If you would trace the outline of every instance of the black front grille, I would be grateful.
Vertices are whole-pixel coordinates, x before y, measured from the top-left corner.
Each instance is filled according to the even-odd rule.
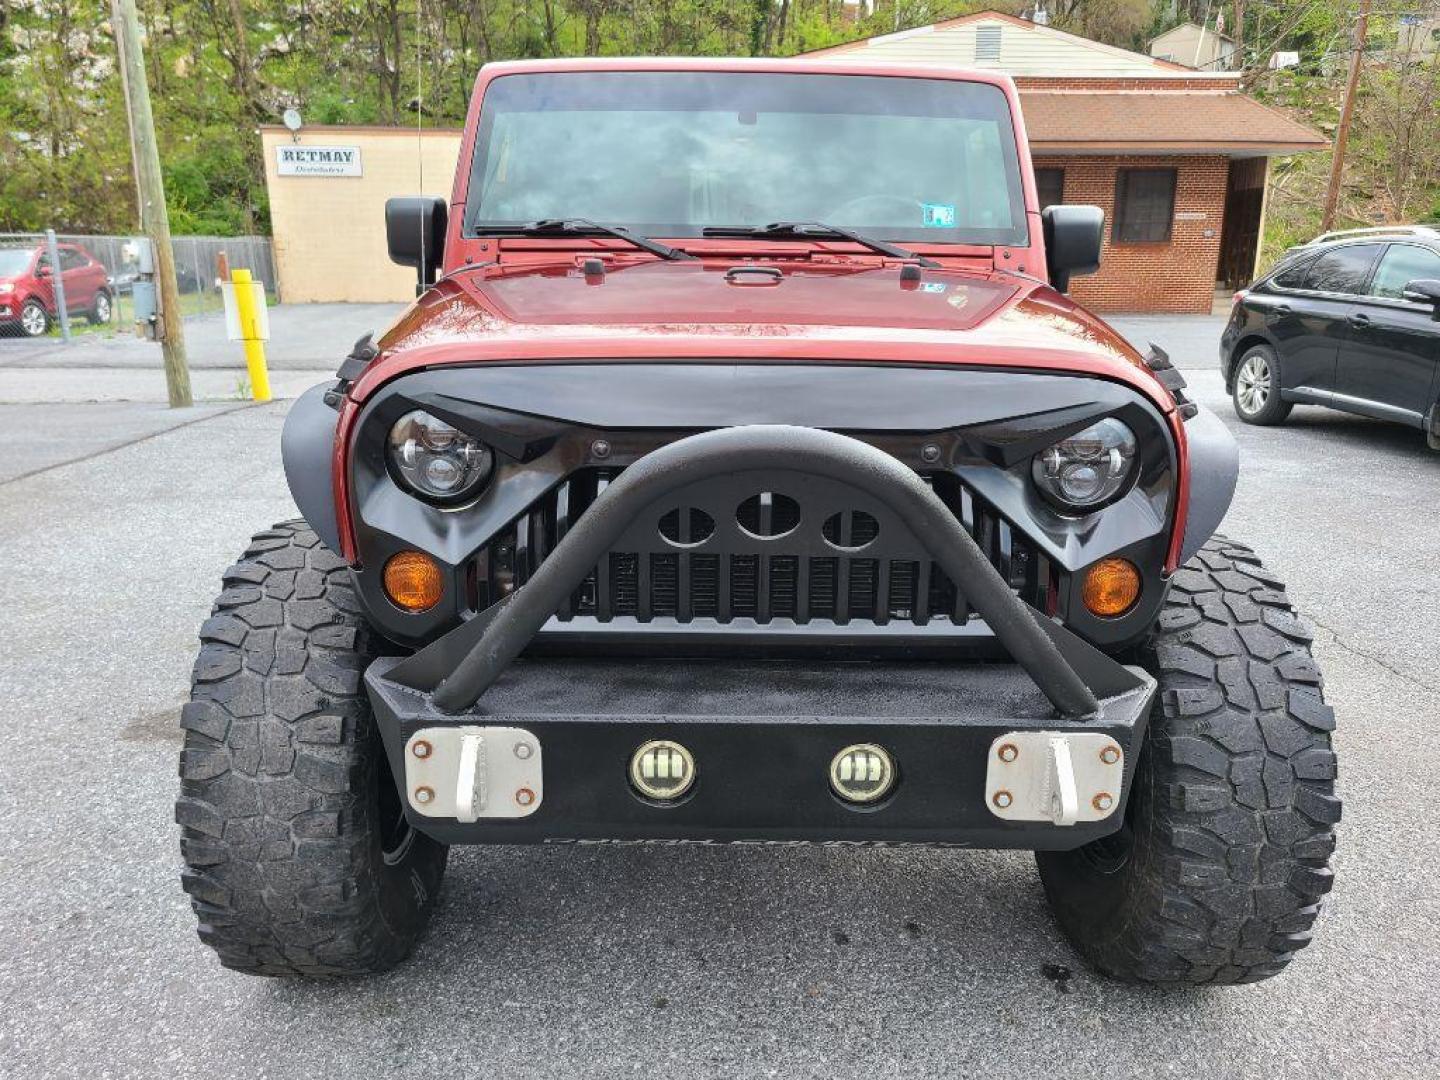
[[[866,550],[877,535],[875,518],[861,510],[835,514],[823,524],[824,539],[839,551],[822,555],[786,549],[785,530],[794,526],[793,513],[777,499],[777,507],[741,504],[736,513],[742,529],[772,537],[773,553],[672,550],[614,550],[601,560],[557,614],[562,621],[585,615],[607,623],[618,619],[732,622],[739,619],[772,620],[925,624],[938,618],[960,626],[974,614],[964,595],[938,565],[927,559],[893,558]],[[523,584],[619,471],[596,469],[574,473],[505,528],[475,556],[471,578],[473,606],[480,611]],[[1053,612],[1061,571],[1008,522],[949,473],[925,477],[1019,596],[1042,611]],[[675,548],[679,521],[700,522],[692,510],[668,511],[655,530]]]

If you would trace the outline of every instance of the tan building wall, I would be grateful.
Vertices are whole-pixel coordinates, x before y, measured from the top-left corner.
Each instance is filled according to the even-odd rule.
[[[461,137],[459,130],[416,131],[396,128],[306,126],[295,137],[283,127],[261,128],[279,291],[284,302],[378,302],[410,300],[414,295],[415,271],[389,262],[384,225],[384,203],[391,196],[426,194],[450,197]],[[279,175],[278,149],[298,145],[304,147],[358,147],[361,175]]]

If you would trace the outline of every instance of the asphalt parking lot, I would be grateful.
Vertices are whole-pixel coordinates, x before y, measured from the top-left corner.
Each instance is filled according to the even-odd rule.
[[[1184,365],[1199,398],[1226,419],[1242,443],[1242,483],[1225,531],[1256,546],[1312,624],[1336,714],[1346,812],[1337,859],[1338,883],[1313,945],[1280,979],[1251,987],[1170,993],[1120,986],[1091,975],[1061,938],[1046,909],[1031,858],[1023,853],[755,848],[461,849],[454,853],[433,927],[413,958],[390,976],[332,986],[259,980],[226,972],[199,943],[178,875],[175,760],[196,628],[248,533],[293,514],[279,466],[279,434],[287,404],[213,409],[176,428],[108,406],[0,404],[0,447],[35,455],[0,478],[0,1077],[689,1076],[1433,1077],[1440,1073],[1440,803],[1433,788],[1440,769],[1440,530],[1434,528],[1440,462],[1416,432],[1302,407],[1278,430],[1235,423],[1201,331],[1171,334],[1160,319],[1146,331]],[[57,453],[33,450],[72,436],[90,441]]]

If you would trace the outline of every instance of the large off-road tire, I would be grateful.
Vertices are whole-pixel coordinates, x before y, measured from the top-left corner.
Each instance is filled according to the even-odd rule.
[[[343,561],[324,547],[304,522],[288,522],[256,535],[238,563],[225,572],[223,590],[201,632],[202,646],[194,668],[191,701],[182,710],[181,794],[175,814],[182,827],[183,883],[199,919],[199,934],[227,967],[262,975],[336,976],[384,971],[406,956],[427,922],[444,871],[448,849],[407,827],[360,675],[381,644],[362,618]]]
[[[1037,854],[1043,886],[1059,922],[1077,950],[1102,972],[1127,981],[1179,984],[1249,983],[1276,975],[1305,944],[1333,876],[1329,866],[1342,806],[1334,793],[1333,710],[1323,702],[1321,675],[1310,653],[1310,635],[1295,615],[1280,583],[1264,570],[1249,548],[1216,537],[1175,576],[1154,634],[1140,660],[1160,682],[1121,833],[1070,852]]]

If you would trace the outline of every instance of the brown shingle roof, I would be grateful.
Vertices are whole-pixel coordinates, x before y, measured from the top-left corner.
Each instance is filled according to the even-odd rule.
[[[1020,97],[1032,148],[1035,152],[1102,151],[1141,153],[1171,151],[1230,153],[1287,153],[1326,147],[1329,141],[1280,112],[1238,93],[1142,91],[1021,90]]]

